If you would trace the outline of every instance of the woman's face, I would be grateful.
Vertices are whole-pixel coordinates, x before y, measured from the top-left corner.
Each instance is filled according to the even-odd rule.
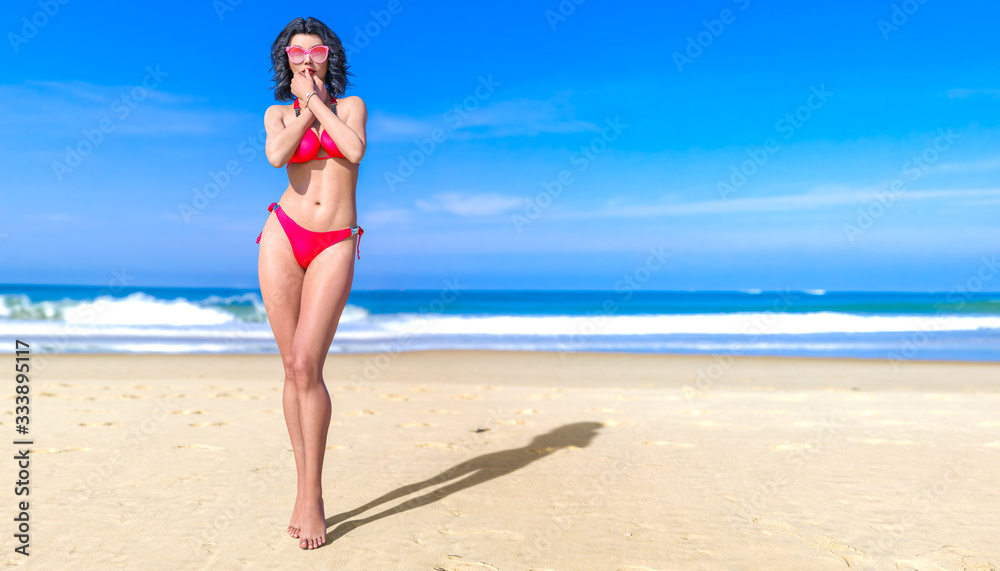
[[[313,47],[324,45],[320,37],[314,34],[296,34],[290,39],[289,46],[297,46],[302,48],[307,52],[305,58],[302,63],[296,64],[289,59],[289,65],[292,72],[296,74],[301,72],[306,69],[312,70],[314,76],[319,77],[322,82],[326,76],[327,68],[329,61],[329,55],[322,63],[318,63],[313,60],[309,52]]]

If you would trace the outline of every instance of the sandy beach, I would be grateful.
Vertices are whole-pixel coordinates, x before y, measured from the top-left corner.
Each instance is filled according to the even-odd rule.
[[[31,385],[30,558],[16,554],[15,462],[9,459],[4,541],[6,565],[43,569],[180,569],[567,570],[795,569],[1000,570],[1000,376],[996,364],[854,360],[479,351],[432,351],[395,354],[330,355],[324,372],[334,407],[323,478],[329,541],[317,551],[303,551],[285,531],[295,495],[295,470],[280,403],[282,372],[278,355],[37,355]],[[4,407],[3,428],[14,436],[14,398],[11,390]]]

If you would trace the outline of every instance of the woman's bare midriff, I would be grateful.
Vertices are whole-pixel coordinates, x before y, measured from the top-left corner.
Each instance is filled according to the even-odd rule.
[[[340,157],[332,157],[298,163],[289,163],[286,169],[289,179],[289,186],[279,200],[282,209],[297,223],[308,230],[323,232],[357,226],[356,193],[359,165]],[[317,120],[311,128],[318,135],[323,126]],[[295,118],[293,110],[285,120],[286,125]],[[328,153],[321,147],[317,157],[327,157]]]

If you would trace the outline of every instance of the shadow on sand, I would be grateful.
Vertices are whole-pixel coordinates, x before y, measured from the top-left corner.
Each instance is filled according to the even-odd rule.
[[[335,529],[327,532],[326,546],[354,529],[385,517],[430,504],[456,492],[511,473],[560,449],[571,446],[582,448],[590,444],[602,424],[595,422],[581,422],[562,426],[542,435],[537,436],[526,446],[482,455],[456,465],[427,480],[401,487],[355,509],[327,518],[326,523],[327,527],[341,523]],[[344,521],[368,510],[420,490],[459,478],[459,480],[366,518]]]

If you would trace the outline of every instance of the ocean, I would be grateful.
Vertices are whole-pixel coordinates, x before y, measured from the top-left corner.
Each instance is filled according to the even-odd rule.
[[[471,290],[455,285],[438,290],[352,291],[330,351],[375,353],[437,349],[474,349],[546,351],[845,357],[870,359],[1000,361],[1000,293],[944,292],[935,293],[788,291],[497,291]],[[56,353],[278,353],[258,289],[61,286],[57,285],[0,285],[0,341],[13,349],[15,338],[29,342],[34,351]]]

